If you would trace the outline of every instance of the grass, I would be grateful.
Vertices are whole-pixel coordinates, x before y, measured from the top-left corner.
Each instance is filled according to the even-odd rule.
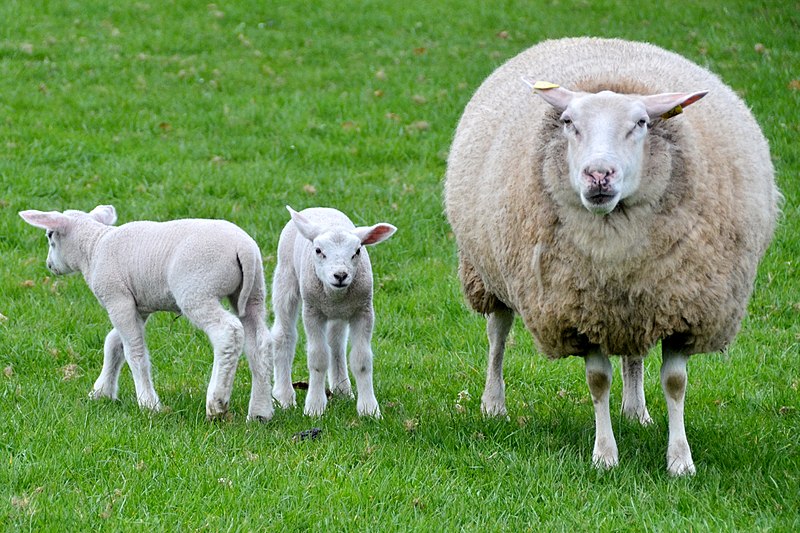
[[[678,9],[645,3],[632,10],[627,2],[376,2],[300,3],[267,1],[200,3],[181,0],[146,2],[8,0],[0,6],[0,339],[0,523],[8,530],[586,530],[797,530],[800,525],[799,277],[800,234],[798,42],[800,5],[793,1],[686,2]],[[586,34],[652,41],[711,68],[747,99],[770,141],[780,186],[786,197],[782,223],[763,263],[742,332],[727,353],[692,358],[687,403],[687,431],[699,473],[691,479],[670,479],[665,470],[666,412],[657,377],[659,356],[646,360],[646,390],[655,426],[644,428],[614,416],[621,466],[605,473],[592,468],[593,415],[580,359],[545,362],[520,324],[514,328],[506,364],[509,420],[484,420],[479,414],[486,350],[483,319],[463,306],[455,272],[455,246],[442,212],[441,185],[449,143],[462,109],[482,80],[501,63],[543,38]],[[108,318],[80,277],[52,278],[44,267],[45,237],[17,217],[19,209],[87,209],[113,202],[123,221],[194,216],[227,218],[245,228],[263,248],[267,275],[271,277],[278,234],[288,217],[283,206],[335,205],[363,224],[386,220],[400,229],[393,239],[371,251],[376,277],[376,391],[385,419],[359,420],[354,401],[335,400],[320,420],[307,419],[300,410],[280,411],[268,425],[245,424],[250,375],[240,364],[228,422],[206,423],[203,400],[212,361],[207,340],[183,321],[157,314],[147,327],[157,391],[171,410],[154,416],[136,408],[130,372],[123,370],[119,402],[90,401],[86,395],[99,371]],[[318,440],[293,442],[292,435],[313,425],[324,429]],[[306,375],[302,348],[294,366],[296,379]],[[621,379],[612,386],[614,409],[619,407]]]

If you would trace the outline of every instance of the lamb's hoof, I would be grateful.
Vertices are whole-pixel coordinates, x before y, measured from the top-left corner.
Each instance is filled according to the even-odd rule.
[[[481,411],[484,416],[489,417],[502,417],[507,415],[507,411],[504,402],[491,402],[483,399],[481,403]]]
[[[696,469],[693,463],[690,449],[687,443],[671,446],[667,454],[667,469],[669,474],[673,476],[690,476],[696,474]]]
[[[628,419],[633,421],[637,421],[643,426],[648,426],[653,424],[653,420],[650,415],[646,407],[642,409],[626,409],[624,405],[622,411],[624,416]]]
[[[323,401],[306,401],[304,409],[305,416],[318,417],[322,416],[325,410],[327,402],[323,398]]]
[[[289,392],[285,392],[277,390],[273,390],[273,397],[283,409],[287,409],[292,408],[296,406],[296,397],[293,389],[289,389]]]
[[[379,407],[377,403],[372,404],[357,405],[357,412],[360,417],[369,416],[377,419],[381,419],[381,415]]]
[[[224,419],[228,411],[229,407],[229,403],[221,399],[212,400],[206,403],[206,410],[207,420],[211,421],[212,420]]]
[[[269,423],[273,416],[273,412],[268,414],[260,415],[248,415],[247,422]]]
[[[108,392],[101,388],[102,389],[93,389],[88,393],[88,397],[92,400],[97,400],[101,399],[106,398],[110,400],[116,400],[117,398],[113,394]]]
[[[618,451],[615,443],[597,443],[596,441],[593,453],[592,462],[595,467],[602,470],[607,470],[615,467],[619,464],[618,455]]]

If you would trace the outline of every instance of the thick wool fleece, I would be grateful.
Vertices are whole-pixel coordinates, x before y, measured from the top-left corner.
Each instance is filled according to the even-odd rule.
[[[755,120],[740,98],[712,73],[677,55],[648,44],[589,38],[546,41],[523,52],[495,71],[480,87],[468,105],[458,127],[450,153],[445,186],[446,212],[458,243],[460,279],[468,301],[474,309],[485,314],[507,306],[522,316],[542,352],[551,358],[587,354],[598,348],[607,355],[643,355],[661,339],[669,338],[688,354],[722,350],[738,331],[754,281],[757,266],[773,234],[780,196],[775,186],[768,145]],[[588,212],[569,183],[565,141],[556,111],[520,81],[521,77],[552,82],[576,91],[648,94],[709,89],[709,95],[677,117],[654,121],[646,141],[640,190],[603,217]]]

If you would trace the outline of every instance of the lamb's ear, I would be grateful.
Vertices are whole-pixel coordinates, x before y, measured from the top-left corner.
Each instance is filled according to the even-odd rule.
[[[291,208],[288,204],[286,207],[290,214],[293,222],[302,236],[312,242],[322,231],[318,226],[314,224],[304,216]]]
[[[522,81],[532,89],[545,101],[559,111],[564,111],[568,106],[577,93],[574,92],[549,82],[539,81],[533,82],[523,77]]]
[[[62,229],[67,225],[69,220],[68,217],[61,213],[56,211],[45,212],[36,210],[27,210],[19,212],[19,215],[29,224],[36,227],[48,230],[56,231]]]
[[[644,96],[640,98],[645,105],[648,116],[652,120],[659,118],[664,119],[670,118],[681,113],[684,108],[698,101],[706,95],[710,91],[704,90],[690,93],[666,93]]]
[[[373,245],[385,241],[394,234],[397,229],[395,226],[387,223],[381,223],[368,227],[358,227],[351,232],[358,237],[363,245]]]
[[[99,205],[92,210],[89,214],[98,221],[106,225],[113,225],[117,220],[117,214],[115,208],[111,205]]]

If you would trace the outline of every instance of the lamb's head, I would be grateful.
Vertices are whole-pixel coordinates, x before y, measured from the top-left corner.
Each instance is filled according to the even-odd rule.
[[[579,196],[584,207],[593,213],[605,215],[613,211],[620,201],[636,194],[641,181],[647,134],[652,122],[659,119],[666,119],[680,113],[682,109],[704,97],[708,91],[688,93],[667,93],[648,95],[621,94],[609,91],[594,93],[574,92],[561,87],[533,85],[539,96],[561,113],[562,131],[568,142],[567,151],[570,185]]]
[[[362,260],[361,249],[363,245],[373,245],[386,240],[397,230],[392,224],[380,223],[367,227],[357,227],[353,229],[338,227],[327,227],[313,222],[287,205],[293,222],[302,236],[311,242],[313,262],[316,275],[326,289],[334,292],[345,290],[354,281]]]
[[[34,210],[20,211],[19,215],[28,223],[36,227],[45,229],[49,245],[48,255],[46,263],[49,270],[57,275],[68,274],[79,270],[79,266],[84,260],[85,247],[83,241],[87,238],[87,234],[79,230],[88,225],[112,225],[116,222],[117,216],[114,207],[109,205],[100,205],[88,213],[75,210],[68,210],[62,213],[55,211],[45,212]]]

